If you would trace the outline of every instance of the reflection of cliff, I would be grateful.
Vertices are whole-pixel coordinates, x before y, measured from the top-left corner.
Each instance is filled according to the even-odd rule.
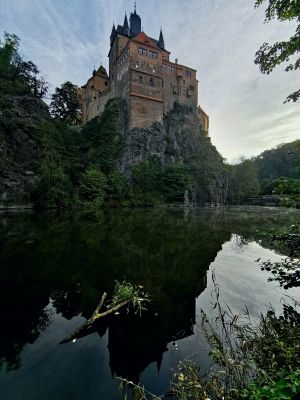
[[[97,214],[90,213],[57,214],[13,214],[0,219],[0,306],[1,318],[0,345],[0,358],[13,367],[19,367],[19,356],[25,344],[34,342],[47,324],[47,314],[44,310],[51,296],[56,311],[69,319],[78,314],[89,317],[95,308],[103,291],[111,293],[115,280],[126,280],[143,285],[153,298],[152,307],[142,318],[126,317],[115,318],[109,322],[109,348],[111,356],[111,367],[114,374],[135,378],[151,362],[160,360],[168,342],[178,335],[189,335],[195,318],[195,299],[205,288],[206,271],[225,241],[229,241],[232,231],[253,239],[257,228],[262,228],[265,218],[267,227],[281,224],[278,214],[270,219],[266,213],[258,216],[241,212],[235,213],[206,210],[195,210],[184,216],[184,210],[112,210]],[[284,216],[284,224],[289,224],[289,219]]]
[[[157,352],[160,356],[167,343],[180,331],[190,332],[194,317],[194,299],[204,289],[206,271],[220,249],[223,242],[229,238],[228,234],[213,234],[212,239],[208,242],[206,228],[192,223],[186,223],[182,213],[150,210],[136,210],[123,212],[110,212],[96,216],[88,213],[71,215],[14,215],[7,217],[5,223],[0,229],[0,237],[3,241],[0,257],[0,306],[3,328],[0,333],[0,358],[18,366],[18,354],[26,343],[32,343],[39,335],[45,324],[46,314],[43,310],[51,296],[53,305],[60,314],[69,319],[80,313],[89,317],[97,304],[102,291],[112,292],[115,279],[126,279],[143,285],[153,298],[153,306],[158,314],[152,322],[150,314],[139,320],[142,324],[140,330],[150,334],[149,325],[153,327],[151,334],[153,345],[159,349],[149,352],[154,356]],[[116,362],[117,344],[116,335],[118,320],[112,322],[110,330],[110,349],[112,356],[112,369],[117,370]],[[133,336],[132,328],[134,321],[122,328]],[[138,344],[144,343],[143,335],[135,336]]]
[[[193,333],[192,329],[195,322],[195,299],[192,294],[189,298],[182,298],[180,302],[174,302],[172,308],[166,307],[160,307],[155,312],[155,308],[144,313],[141,318],[138,316],[121,315],[120,318],[115,318],[109,326],[108,335],[108,346],[110,354],[110,366],[113,375],[120,376],[136,383],[138,382],[140,373],[152,362],[156,362],[159,370],[163,355],[167,348],[167,344],[172,341],[189,336]]]

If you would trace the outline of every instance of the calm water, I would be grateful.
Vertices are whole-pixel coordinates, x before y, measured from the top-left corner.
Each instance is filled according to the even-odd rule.
[[[281,257],[267,242],[261,242],[258,230],[287,227],[300,218],[300,211],[268,208],[230,208],[213,210],[209,209],[109,210],[97,214],[90,212],[69,214],[49,213],[42,214],[20,213],[0,213],[0,305],[1,319],[0,342],[0,398],[6,400],[74,400],[113,400],[122,398],[117,377],[123,377],[135,382],[141,381],[149,390],[158,394],[167,391],[172,371],[181,359],[195,358],[204,371],[209,362],[205,350],[206,346],[198,332],[197,323],[201,308],[210,309],[212,287],[212,270],[216,275],[222,297],[235,312],[247,305],[254,319],[270,303],[279,310],[284,290],[267,281],[269,274],[261,271],[254,260],[259,257],[275,260]],[[104,291],[111,293],[115,281],[124,279],[144,285],[152,298],[151,306],[141,317],[121,314],[97,326],[97,331],[73,343],[58,345],[60,341],[91,315]],[[297,290],[288,293],[297,296]]]

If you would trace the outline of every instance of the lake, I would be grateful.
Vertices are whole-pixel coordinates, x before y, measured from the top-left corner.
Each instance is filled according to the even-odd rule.
[[[273,282],[268,282],[269,273],[261,270],[255,260],[259,258],[277,260],[283,257],[260,233],[264,230],[287,228],[300,219],[300,210],[260,207],[230,207],[217,209],[205,208],[111,209],[95,212],[1,212],[0,217],[0,301],[1,319],[0,342],[0,398],[6,400],[84,400],[114,400],[123,399],[118,376],[136,383],[140,381],[151,393],[162,394],[168,390],[172,373],[180,361],[188,358],[196,360],[204,372],[208,366],[207,347],[199,331],[200,310],[204,309],[212,315],[213,288],[212,277],[213,271],[220,289],[222,302],[226,302],[235,313],[247,306],[253,320],[271,304],[280,312],[282,298],[286,292]],[[98,325],[95,332],[72,343],[59,345],[60,341],[91,316],[104,291],[111,295],[116,280],[125,280],[144,286],[151,297],[151,303],[141,316],[121,313]],[[297,289],[290,289],[287,294],[299,296]]]

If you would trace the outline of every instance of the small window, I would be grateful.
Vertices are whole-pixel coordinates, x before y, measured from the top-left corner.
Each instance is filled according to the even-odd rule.
[[[138,69],[139,69],[140,65],[140,63],[138,62],[135,63],[135,68]]]
[[[149,83],[150,86],[154,87],[154,79],[152,78],[150,78]]]
[[[139,83],[142,84],[143,82],[143,76],[139,76]]]
[[[105,82],[105,86],[108,86],[108,82],[106,80]]]
[[[157,59],[158,57],[158,53],[154,51],[150,51],[149,49],[149,57],[154,58],[152,59]]]
[[[185,76],[187,77],[191,77],[191,71],[185,70]]]
[[[156,74],[157,72],[157,67],[155,66],[153,66],[152,70],[153,74]]]
[[[94,85],[91,85],[91,89],[93,90],[94,89]]]
[[[142,55],[147,56],[147,49],[141,48],[139,48],[139,54]]]
[[[185,80],[183,80],[183,85],[185,85]]]
[[[175,72],[176,68],[172,66],[171,68],[171,72]]]

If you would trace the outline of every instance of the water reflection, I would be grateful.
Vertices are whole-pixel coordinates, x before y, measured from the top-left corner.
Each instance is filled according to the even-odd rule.
[[[186,337],[192,334],[195,321],[195,300],[206,287],[206,276],[209,266],[225,243],[229,241],[233,233],[238,240],[231,242],[239,249],[248,242],[260,239],[258,229],[288,226],[294,222],[295,216],[291,211],[257,209],[183,210],[109,210],[95,214],[91,212],[78,213],[12,214],[0,216],[0,311],[2,316],[0,338],[0,357],[2,365],[10,370],[20,368],[22,350],[27,343],[34,343],[48,325],[50,318],[46,308],[50,300],[55,312],[70,320],[79,315],[88,318],[96,307],[103,292],[112,293],[115,280],[125,279],[134,283],[142,284],[152,297],[151,307],[140,317],[121,313],[97,325],[97,332],[101,338],[107,331],[111,373],[135,382],[148,365],[155,362],[159,370],[167,344],[178,338]]]

